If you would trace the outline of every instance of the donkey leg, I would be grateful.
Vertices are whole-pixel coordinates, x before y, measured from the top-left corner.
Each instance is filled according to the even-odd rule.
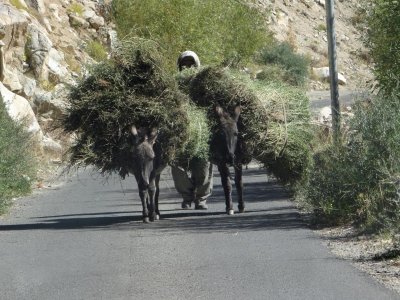
[[[159,202],[159,193],[160,193],[159,189],[160,175],[162,174],[157,174],[155,180],[155,199],[154,197],[155,205],[155,210],[156,216],[155,214],[155,219],[158,220],[160,219]]]
[[[155,197],[156,189],[155,180],[154,176],[151,176],[149,186],[149,217],[151,222],[155,220],[156,218],[156,213],[155,209],[156,209],[155,201]]]
[[[221,176],[221,183],[223,187],[225,196],[226,206],[226,211],[229,215],[233,215],[234,213],[232,199],[232,195],[231,197],[232,191],[232,187],[230,179],[230,173],[229,168],[226,164],[222,164],[217,166]]]
[[[239,164],[234,166],[235,172],[235,182],[238,198],[238,205],[239,213],[243,213],[245,209],[245,206],[243,198],[243,190],[242,171],[242,164]]]
[[[139,194],[142,204],[142,211],[143,221],[144,223],[148,223],[149,221],[149,214],[148,207],[147,203],[148,193],[147,189],[139,188]]]

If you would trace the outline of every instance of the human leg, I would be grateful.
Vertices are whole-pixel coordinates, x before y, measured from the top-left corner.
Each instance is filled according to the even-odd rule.
[[[193,183],[191,179],[189,177],[186,171],[178,167],[172,166],[171,167],[171,171],[174,183],[176,189],[182,196],[183,200],[182,204],[182,208],[186,209],[190,208],[191,204],[195,200],[194,193],[195,188]]]

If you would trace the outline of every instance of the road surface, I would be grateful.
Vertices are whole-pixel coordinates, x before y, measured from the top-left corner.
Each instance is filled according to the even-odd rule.
[[[283,188],[267,178],[263,171],[253,164],[245,173],[245,195],[247,202],[247,213],[230,216],[224,214],[224,200],[219,178],[215,178],[215,189],[207,211],[184,211],[180,209],[180,198],[174,190],[169,170],[164,171],[161,187],[161,199],[162,220],[151,224],[143,224],[141,220],[141,207],[136,186],[131,177],[124,181],[111,177],[106,181],[94,173],[86,171],[64,178],[64,184],[55,183],[45,190],[35,192],[32,196],[18,200],[8,215],[0,218],[0,299],[41,299],[168,299],[358,299],[400,299],[399,295],[388,290],[344,261],[335,258],[322,243],[319,237],[309,230]]]

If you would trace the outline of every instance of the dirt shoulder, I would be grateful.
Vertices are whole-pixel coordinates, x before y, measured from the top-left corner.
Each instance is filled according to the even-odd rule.
[[[323,240],[324,244],[330,249],[332,253],[339,257],[352,263],[357,268],[367,273],[384,285],[400,294],[400,261],[399,250],[395,245],[393,240],[388,237],[377,235],[360,235],[355,228],[348,226],[339,227],[314,230]],[[392,254],[397,254],[397,258],[391,258]]]

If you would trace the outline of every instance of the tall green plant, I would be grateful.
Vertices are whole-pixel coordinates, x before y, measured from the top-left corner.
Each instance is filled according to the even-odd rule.
[[[371,55],[375,63],[374,71],[379,84],[380,89],[390,95],[395,89],[399,89],[400,85],[400,1],[390,0],[369,0],[372,4],[369,9],[367,20],[368,30],[367,41],[367,45],[371,51]]]
[[[31,187],[31,181],[35,175],[35,160],[32,153],[32,144],[30,139],[28,133],[24,131],[22,127],[14,122],[7,114],[5,106],[0,93],[0,179],[0,213],[4,212],[7,206],[8,202],[11,198],[23,195],[29,192]]]
[[[259,75],[260,79],[266,78],[265,79],[269,80],[271,71],[275,71],[272,73],[276,73],[276,69],[272,69],[271,66],[277,66],[282,70],[278,77],[274,80],[284,81],[292,85],[298,86],[302,86],[305,84],[309,74],[309,60],[303,56],[295,53],[293,48],[286,42],[282,42],[284,43],[272,44],[262,48],[258,55],[257,60],[260,64],[269,66]]]
[[[113,0],[113,12],[119,36],[135,35],[157,41],[166,53],[170,70],[176,70],[176,61],[180,52],[187,50],[192,50],[196,52],[204,64],[218,64],[222,62],[229,63],[248,60],[259,49],[272,41],[272,36],[266,30],[265,19],[258,10],[249,6],[238,0],[204,0],[200,1],[190,0]]]

